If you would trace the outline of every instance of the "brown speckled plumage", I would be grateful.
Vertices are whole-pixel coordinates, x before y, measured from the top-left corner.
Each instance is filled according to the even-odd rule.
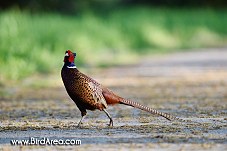
[[[72,99],[76,103],[80,110],[85,112],[85,109],[93,110],[97,109],[102,110],[102,109],[107,107],[107,106],[106,102],[103,103],[101,99],[105,100],[104,99],[102,95],[102,89],[99,88],[101,85],[94,80],[88,77],[79,71],[75,68],[71,69],[66,67],[63,67],[61,73],[64,84],[67,91],[69,95]]]
[[[65,63],[62,69],[61,74],[63,82],[65,86],[67,92],[71,98],[76,104],[81,112],[82,117],[78,125],[80,125],[83,118],[86,114],[86,110],[93,110],[97,109],[106,113],[110,120],[109,126],[113,125],[113,121],[111,117],[107,111],[105,110],[108,106],[109,105],[119,104],[123,104],[135,107],[136,108],[155,114],[159,115],[169,120],[175,120],[185,121],[183,120],[173,116],[142,105],[136,102],[122,98],[113,93],[112,91],[104,87],[96,81],[82,73],[76,68],[74,64],[74,60],[75,54],[73,54],[69,49],[67,52],[66,50],[66,55],[64,61]]]

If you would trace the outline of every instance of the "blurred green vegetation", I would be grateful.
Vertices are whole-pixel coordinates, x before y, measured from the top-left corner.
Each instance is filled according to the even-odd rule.
[[[177,9],[138,7],[133,7],[125,9],[117,9],[111,12],[104,14],[96,13],[92,11],[86,11],[73,16],[54,13],[31,13],[25,10],[13,9],[0,12],[0,81],[13,80],[18,80],[37,73],[47,74],[48,73],[59,73],[63,63],[64,51],[70,49],[77,52],[76,65],[83,65],[102,66],[132,62],[140,57],[144,55],[156,53],[166,53],[181,49],[207,47],[221,47],[226,46],[227,40],[227,10],[193,9]]]

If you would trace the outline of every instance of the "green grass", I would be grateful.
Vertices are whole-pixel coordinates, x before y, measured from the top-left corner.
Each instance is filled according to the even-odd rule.
[[[78,65],[99,65],[104,66],[114,64],[128,63],[142,56],[140,55],[164,52],[170,52],[178,49],[206,47],[221,47],[226,46],[227,40],[227,10],[190,9],[186,10],[157,8],[144,8],[140,7],[136,8],[121,9],[105,14],[101,14],[89,12],[85,12],[74,16],[67,16],[51,13],[32,14],[27,11],[11,10],[0,12],[0,81],[11,80],[19,80],[37,73],[47,74],[48,73],[59,73],[63,62],[64,51],[67,49],[76,50],[78,56],[76,61]]]

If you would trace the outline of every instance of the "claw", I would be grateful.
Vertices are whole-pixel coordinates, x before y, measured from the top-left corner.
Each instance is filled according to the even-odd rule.
[[[82,123],[82,119],[83,120],[85,116],[82,116],[77,126],[78,127],[80,127]]]
[[[109,124],[107,125],[111,127],[113,126],[113,121],[111,117]]]
[[[109,126],[113,126],[113,121],[109,113],[104,109],[103,110],[106,114],[110,120],[109,124],[107,125]]]

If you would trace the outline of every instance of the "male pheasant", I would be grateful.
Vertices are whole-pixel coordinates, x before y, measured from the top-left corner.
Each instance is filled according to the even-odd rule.
[[[67,92],[71,98],[75,103],[81,112],[81,116],[82,116],[81,120],[79,122],[78,126],[80,125],[87,112],[85,111],[88,110],[95,110],[97,109],[101,111],[104,111],[110,120],[109,125],[109,126],[113,126],[113,121],[110,115],[107,111],[106,108],[110,105],[118,104],[122,104],[130,106],[155,114],[159,115],[169,120],[175,120],[173,119],[182,120],[178,118],[168,114],[156,110],[145,106],[133,101],[126,99],[123,98],[117,95],[107,88],[103,86],[93,79],[82,73],[78,70],[74,63],[74,58],[76,57],[76,53],[72,53],[69,49],[65,52],[64,63],[61,72],[62,79],[65,86]]]

